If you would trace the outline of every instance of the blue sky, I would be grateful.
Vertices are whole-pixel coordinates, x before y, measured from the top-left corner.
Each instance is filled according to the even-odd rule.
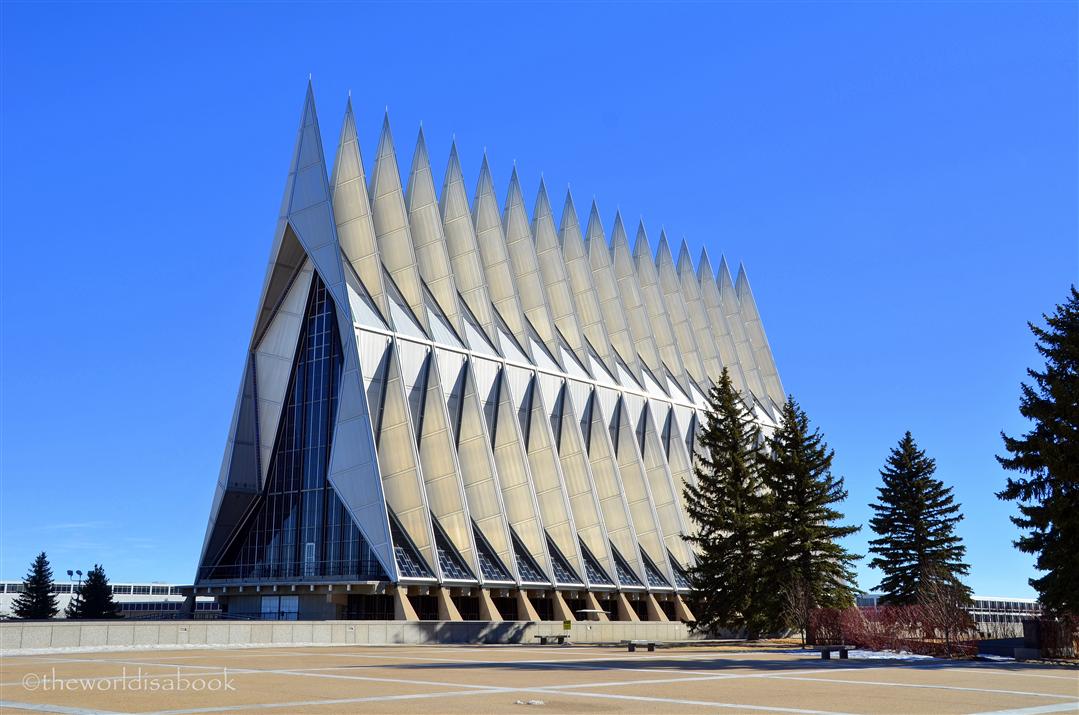
[[[501,192],[515,159],[530,202],[542,171],[558,208],[569,182],[581,211],[595,195],[609,230],[616,206],[633,224],[642,215],[655,244],[659,230],[747,267],[783,379],[836,450],[836,469],[847,478],[849,520],[866,524],[884,455],[909,428],[964,506],[972,586],[982,594],[1026,596],[1033,560],[1012,549],[1011,507],[992,496],[1006,478],[995,462],[1001,429],[1019,433],[1018,385],[1037,357],[1025,324],[1062,300],[1079,271],[1077,6],[1073,3],[862,3],[625,5],[65,4],[2,4],[2,352],[0,577],[20,578],[36,551],[47,549],[57,572],[102,562],[113,579],[189,582],[194,574],[309,73],[313,74],[324,141],[332,158],[347,92],[351,90],[365,157],[372,158],[384,107],[389,107],[400,163],[407,168],[421,119],[439,183],[454,132],[469,184],[486,146]],[[848,544],[864,554],[868,526]],[[859,584],[871,588],[878,578],[862,566]]]

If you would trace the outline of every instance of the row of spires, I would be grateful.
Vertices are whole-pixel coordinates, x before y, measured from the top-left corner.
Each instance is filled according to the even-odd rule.
[[[382,276],[383,266],[429,336],[421,284],[425,283],[459,335],[465,334],[456,304],[459,296],[481,323],[494,345],[498,343],[489,309],[492,304],[527,351],[525,316],[549,348],[555,346],[558,332],[583,356],[583,333],[573,292],[558,296],[572,280],[571,254],[584,255],[586,264],[601,244],[621,289],[642,292],[642,283],[659,284],[662,295],[681,304],[687,291],[707,292],[707,283],[715,286],[721,298],[745,306],[759,326],[759,316],[744,267],[740,263],[737,278],[733,280],[724,257],[715,273],[704,248],[695,267],[683,237],[676,263],[663,229],[655,255],[651,249],[642,219],[631,251],[621,212],[616,210],[609,244],[594,198],[583,235],[571,192],[568,188],[557,231],[544,179],[540,182],[530,221],[515,164],[501,212],[485,149],[470,207],[455,140],[452,144],[441,193],[436,195],[422,123],[404,194],[387,111],[384,118],[373,171],[367,183],[349,96],[329,186],[339,239],[345,256],[384,317],[389,311]],[[686,315],[659,315],[654,303],[637,301],[655,330],[678,330],[683,350],[658,349],[655,342],[641,350],[641,331],[631,331],[631,341],[618,344],[613,333],[606,342],[639,374],[638,358],[655,372],[659,364],[696,381],[703,393],[719,373],[704,368],[703,352],[724,352],[715,346],[685,350],[703,326],[690,324]],[[722,363],[733,370],[736,383],[766,406],[783,403],[783,393],[762,326],[749,353],[731,348]],[[295,166],[309,165],[313,142],[322,154],[310,83]],[[513,244],[526,239],[534,267],[522,275]],[[761,377],[750,379],[742,362],[758,361]],[[461,253],[462,244],[478,246],[484,262]],[[550,249],[562,254],[557,262],[537,260]],[[708,326],[718,335],[732,327],[716,325],[713,317]],[[470,234],[465,241],[452,239],[460,230]],[[313,128],[315,136],[305,138],[302,133]],[[673,328],[662,325],[668,319],[677,323]],[[591,341],[600,352],[608,348]],[[765,360],[753,356],[766,351]]]

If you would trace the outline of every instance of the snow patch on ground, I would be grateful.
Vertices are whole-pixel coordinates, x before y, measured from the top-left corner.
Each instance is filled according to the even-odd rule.
[[[864,649],[852,649],[847,652],[850,660],[935,660],[939,660],[933,656],[916,654],[903,651],[880,651]],[[819,656],[819,650],[804,649],[802,652]],[[838,658],[837,652],[832,658]]]

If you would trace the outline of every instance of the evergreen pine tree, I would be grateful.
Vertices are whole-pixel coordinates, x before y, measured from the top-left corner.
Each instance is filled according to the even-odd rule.
[[[791,396],[783,406],[779,428],[766,440],[767,450],[762,452],[762,480],[770,495],[766,519],[767,531],[764,558],[773,595],[771,617],[776,628],[795,626],[807,631],[810,613],[817,607],[847,608],[854,604],[855,588],[853,562],[860,557],[847,551],[836,540],[857,532],[861,527],[836,524],[844,515],[832,507],[847,497],[842,478],[831,473],[834,453],[824,442],[818,428],[811,429],[808,417]]]
[[[1045,574],[1028,582],[1038,591],[1041,603],[1049,612],[1079,614],[1079,293],[1073,285],[1068,300],[1057,307],[1053,315],[1043,317],[1047,324],[1046,329],[1028,323],[1036,338],[1036,348],[1046,361],[1044,372],[1027,369],[1035,385],[1021,384],[1020,413],[1033,423],[1033,428],[1019,439],[1002,435],[1009,457],[996,457],[1003,467],[1026,475],[1008,480],[1005,488],[996,495],[1001,499],[1017,501],[1020,515],[1010,520],[1026,532],[1014,543],[1021,551],[1036,555],[1036,567]]]
[[[95,564],[94,568],[88,573],[86,579],[77,590],[65,613],[69,619],[97,619],[116,618],[120,617],[119,608],[113,599],[113,592],[102,566]]]
[[[966,550],[954,527],[963,518],[959,504],[954,502],[952,489],[933,477],[936,469],[935,460],[926,456],[908,430],[896,448],[892,449],[880,474],[883,480],[877,503],[870,505],[875,514],[870,521],[871,528],[880,537],[870,541],[870,551],[876,555],[868,565],[882,569],[884,576],[878,588],[886,593],[881,603],[896,605],[911,605],[923,602],[931,585],[942,579],[969,598],[970,591],[959,579],[969,573],[969,566],[962,561]]]
[[[59,610],[57,599],[53,591],[54,587],[52,571],[45,552],[41,552],[34,560],[29,571],[23,581],[23,590],[15,599],[12,605],[13,614],[17,617],[23,619],[47,619],[55,617]]]
[[[696,485],[687,485],[684,490],[687,513],[695,525],[694,533],[686,538],[698,549],[698,563],[689,571],[697,629],[707,631],[723,628],[745,629],[750,637],[756,637],[767,624],[761,613],[760,547],[763,501],[759,471],[760,432],[752,414],[731,382],[725,367],[718,384],[709,391],[705,426],[698,437],[700,448],[695,457]]]

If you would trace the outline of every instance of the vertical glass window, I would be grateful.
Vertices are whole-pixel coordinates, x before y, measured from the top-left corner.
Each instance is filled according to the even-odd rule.
[[[386,580],[385,573],[328,480],[328,467],[343,359],[332,298],[316,273],[313,279],[282,414],[263,493],[256,511],[241,525],[239,534],[219,564],[204,577],[251,580],[291,580],[321,577],[350,578],[361,580]]]

